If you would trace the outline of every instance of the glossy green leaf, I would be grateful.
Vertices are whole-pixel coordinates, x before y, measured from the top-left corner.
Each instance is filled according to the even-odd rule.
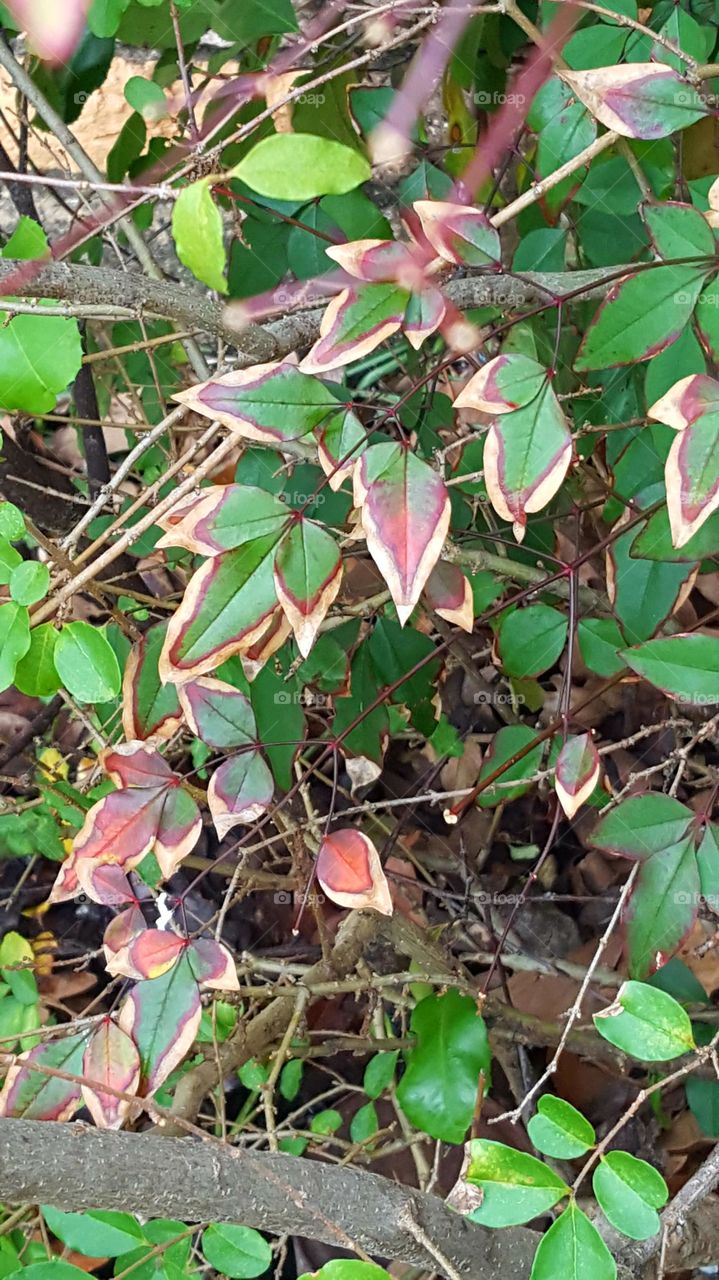
[[[719,637],[706,633],[695,633],[658,638],[624,651],[622,655],[632,669],[662,691],[681,701],[698,705],[711,705],[719,701]]]
[[[25,1005],[31,1005],[38,1001],[38,990],[34,970],[34,957],[31,945],[21,935],[13,930],[4,935],[0,944],[0,979],[8,985],[16,1000]]]
[[[685,836],[693,817],[692,811],[675,798],[657,792],[625,799],[601,818],[592,835],[592,844],[606,852],[631,858],[645,858],[678,842]]]
[[[594,1024],[603,1038],[632,1056],[646,1062],[665,1061],[681,1056],[696,1048],[689,1017],[680,1004],[670,995],[645,983],[629,980],[621,986],[613,1003],[600,1013],[593,1016]]]
[[[596,1228],[574,1201],[565,1210],[550,1227],[539,1243],[531,1272],[530,1280],[556,1280],[559,1276],[564,1280],[615,1280],[617,1272],[615,1262]]]
[[[590,671],[604,677],[615,675],[624,668],[625,664],[618,651],[624,647],[624,638],[616,622],[610,618],[589,618],[580,620],[577,631],[578,644],[584,662]]]
[[[713,233],[701,213],[691,205],[674,202],[666,202],[659,204],[649,204],[644,208],[643,215],[657,252],[663,259],[686,258],[694,256],[701,258],[712,258],[716,249]]]
[[[23,561],[12,572],[9,583],[11,597],[18,604],[26,606],[32,605],[42,599],[47,594],[50,578],[49,570],[46,564],[34,561]]]
[[[245,1280],[262,1275],[272,1263],[272,1251],[269,1244],[260,1233],[251,1228],[223,1223],[211,1224],[203,1233],[201,1243],[202,1252],[207,1262],[217,1271],[236,1280]]]
[[[596,1135],[593,1127],[577,1109],[563,1099],[547,1094],[539,1098],[537,1105],[537,1113],[529,1119],[527,1128],[528,1136],[536,1148],[544,1154],[556,1159],[574,1159],[585,1154],[596,1143]]]
[[[429,995],[416,1006],[411,1017],[410,1030],[417,1038],[416,1046],[407,1053],[405,1071],[397,1087],[397,1098],[404,1113],[415,1127],[441,1141],[461,1143],[473,1118],[481,1075],[487,1088],[491,1060],[486,1028],[474,1001],[451,989],[444,996]]]
[[[395,1050],[377,1053],[369,1060],[365,1069],[363,1081],[363,1088],[368,1097],[375,1100],[391,1085],[394,1079],[397,1059],[399,1051]]]
[[[660,1230],[660,1220],[658,1212],[668,1201],[668,1188],[661,1174],[645,1161],[623,1151],[611,1151],[602,1157],[594,1171],[592,1183],[597,1201],[611,1224],[625,1235],[637,1240],[648,1239]]]
[[[466,1176],[469,1183],[480,1188],[482,1192],[482,1203],[468,1215],[474,1221],[488,1227],[504,1227],[525,1223],[545,1212],[570,1193],[568,1185],[546,1165],[535,1157],[498,1142],[475,1138],[470,1145],[470,1163]]]
[[[178,256],[183,264],[201,281],[221,293],[227,292],[226,265],[226,253],[224,244],[222,218],[211,193],[211,179],[205,177],[183,188],[174,204],[172,219],[172,232]]]
[[[310,134],[294,133],[279,133],[264,139],[256,144],[231,172],[259,194],[276,200],[309,200],[321,195],[340,195],[353,189],[370,177],[370,165],[360,152],[331,139]]]
[[[498,650],[503,669],[510,675],[518,677],[537,676],[553,667],[561,655],[566,641],[568,626],[566,617],[556,609],[543,604],[533,604],[506,615],[501,622],[498,634]]]
[[[118,660],[103,631],[84,622],[73,622],[64,625],[57,638],[54,653],[55,667],[66,689],[81,702],[96,703],[107,702],[120,693],[121,679]]]
[[[135,1218],[130,1214],[112,1211],[90,1210],[80,1213],[67,1213],[48,1206],[42,1206],[42,1215],[51,1232],[70,1249],[91,1258],[120,1256],[138,1247],[145,1239],[142,1229]]]
[[[642,864],[627,914],[627,937],[629,957],[629,970],[632,977],[642,979],[661,966],[679,947],[691,928],[698,910],[700,885],[694,839],[692,835],[653,854]]]
[[[27,608],[13,602],[0,605],[0,692],[13,684],[17,664],[29,650],[31,640]]]
[[[529,788],[529,784],[514,786],[504,785],[531,777],[539,768],[543,752],[542,743],[524,753],[520,760],[504,769],[497,780],[480,793],[478,800],[479,807],[492,807],[503,801],[511,800],[525,793]],[[482,782],[518,753],[528,747],[536,738],[534,731],[525,725],[502,726],[494,736],[489,750],[485,756],[478,780]]]
[[[588,329],[575,362],[577,371],[601,369],[648,359],[674,343],[688,323],[700,293],[705,276],[701,270],[691,266],[671,266],[663,265],[628,277],[611,288]]]

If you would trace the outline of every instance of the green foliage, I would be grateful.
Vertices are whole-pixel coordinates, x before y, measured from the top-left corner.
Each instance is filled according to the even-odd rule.
[[[410,1026],[417,1039],[416,1047],[407,1053],[404,1073],[397,1087],[397,1099],[405,1114],[413,1125],[439,1140],[456,1143],[462,1142],[473,1116],[482,1079],[482,1091],[488,1087],[491,1059],[485,1024],[472,1000],[450,989],[444,996],[429,995],[414,1008]]]

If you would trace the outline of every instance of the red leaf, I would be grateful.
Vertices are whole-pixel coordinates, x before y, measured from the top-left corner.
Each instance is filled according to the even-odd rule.
[[[239,983],[235,963],[226,947],[212,940],[199,938],[188,949],[188,961],[198,983],[209,989],[228,992],[239,990]]]
[[[107,971],[113,976],[124,976],[135,980],[152,979],[159,977],[174,965],[178,957],[187,947],[186,940],[169,931],[145,928],[130,940],[129,944],[118,949],[107,963]]]
[[[562,747],[556,763],[555,780],[556,793],[566,816],[571,819],[594,791],[600,776],[600,759],[591,732],[580,735],[568,737]]]
[[[156,748],[137,741],[130,741],[107,749],[100,753],[100,763],[112,781],[120,788],[164,788],[174,776],[169,766]]]
[[[440,559],[430,575],[424,589],[424,596],[427,603],[438,615],[453,625],[457,625],[470,634],[474,625],[474,604],[472,588],[469,580],[457,565]]]
[[[354,828],[338,830],[326,836],[322,842],[317,858],[316,871],[318,881],[329,898],[339,906],[358,909],[372,908],[385,915],[391,915],[393,910],[389,887],[380,862],[376,848],[370,839]]]

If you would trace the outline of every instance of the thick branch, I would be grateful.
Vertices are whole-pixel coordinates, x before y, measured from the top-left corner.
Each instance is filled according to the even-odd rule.
[[[412,1223],[416,1224],[467,1280],[527,1280],[538,1237],[527,1229],[487,1232],[447,1208],[439,1198],[408,1188],[372,1173],[279,1154],[262,1154],[188,1138],[166,1138],[149,1134],[101,1132],[84,1125],[2,1119],[0,1123],[0,1201],[9,1204],[46,1203],[65,1210],[115,1209],[192,1222],[235,1222],[277,1234],[294,1234],[313,1238],[341,1248],[357,1247],[377,1257],[398,1259],[435,1273],[438,1264],[412,1234]]]
[[[296,349],[306,349],[317,337],[323,308],[297,312],[265,325],[234,325],[231,318],[232,307],[219,303],[182,284],[152,280],[141,274],[60,262],[49,262],[38,269],[31,279],[24,281],[15,291],[25,297],[52,298],[80,304],[117,306],[119,302],[142,313],[167,317],[189,328],[195,328],[220,336],[237,348],[241,366],[281,357]],[[585,299],[604,295],[608,276],[615,280],[620,272],[635,269],[629,266],[551,273],[524,273],[521,277],[500,273],[454,279],[446,285],[447,296],[460,308],[483,305],[498,305],[509,310],[566,296],[581,288]],[[28,263],[0,260],[0,285],[17,271],[27,272]]]

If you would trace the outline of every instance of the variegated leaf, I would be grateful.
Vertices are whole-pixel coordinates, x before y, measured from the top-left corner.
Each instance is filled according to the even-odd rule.
[[[0,1117],[61,1121],[69,1119],[79,1107],[81,1100],[81,1079],[83,1072],[83,1058],[89,1034],[85,1032],[47,1041],[20,1055],[16,1063],[10,1067],[0,1094]],[[47,1074],[38,1069],[33,1070],[33,1066],[39,1068],[43,1066],[77,1077],[76,1081],[68,1081]]]
[[[676,435],[666,460],[665,475],[667,503],[673,543],[676,548],[683,547],[719,506],[719,408],[713,412],[704,413]]]
[[[275,587],[280,605],[292,627],[297,645],[303,657],[308,656],[320,626],[340,589],[343,569],[340,551],[332,535],[320,525],[299,516],[292,524],[277,553],[274,570]]]
[[[498,268],[501,261],[501,246],[499,234],[481,210],[445,201],[421,200],[415,202],[413,206],[420,219],[423,232],[436,253],[450,263],[481,267]]]
[[[410,296],[403,322],[403,331],[410,345],[418,351],[426,339],[442,325],[448,310],[447,302],[441,290],[432,286],[426,286]],[[455,340],[446,335],[449,345],[462,350],[462,343],[457,344]]]
[[[389,887],[375,847],[371,840],[355,828],[338,829],[324,837],[317,857],[316,872],[319,884],[330,899],[341,907],[359,909],[372,908],[385,915],[392,915],[393,908]]]
[[[162,680],[179,683],[213,670],[229,657],[247,650],[265,633],[277,604],[273,573],[277,537],[271,534],[207,562],[194,574],[187,588],[181,605],[171,618],[159,666]]]
[[[202,818],[196,802],[188,792],[181,787],[177,786],[167,789],[153,847],[153,851],[163,876],[167,878],[173,875],[184,858],[191,852],[198,840],[202,829]]]
[[[187,723],[192,732],[214,750],[221,751],[256,744],[257,731],[254,713],[251,704],[245,694],[226,682],[212,677],[200,677],[179,688],[180,699]]]
[[[455,409],[472,409],[491,414],[506,414],[525,406],[534,400],[548,380],[547,370],[536,361],[520,353],[511,352],[499,355],[488,361],[469,381],[455,399],[454,404]]]
[[[116,957],[123,952],[127,952],[133,941],[143,933],[147,928],[143,914],[138,906],[132,906],[117,915],[107,926],[103,938],[103,949],[108,969],[114,962]]]
[[[424,597],[429,607],[445,620],[469,633],[474,629],[474,603],[471,583],[459,567],[447,561],[439,560],[431,572],[424,589]]]
[[[339,490],[345,479],[351,476],[357,459],[367,446],[367,432],[358,418],[350,409],[335,415],[315,431],[318,448],[319,461],[333,491]]]
[[[170,685],[163,685],[159,677],[158,663],[168,624],[164,621],[149,628],[133,646],[126,662],[123,684],[122,699],[123,703],[122,718],[123,731],[126,739],[166,739],[173,735],[181,723],[181,712],[176,689]]]
[[[188,945],[186,940],[167,930],[145,928],[130,940],[129,944],[116,950],[105,966],[112,976],[122,976],[137,980],[158,978],[172,967]]]
[[[282,609],[278,605],[270,618],[266,629],[251,646],[242,652],[240,656],[244,674],[250,684],[266,664],[270,657],[279,650],[291,633],[291,627]]]
[[[492,505],[501,518],[511,521],[517,542],[523,539],[528,514],[543,509],[559,489],[567,472],[572,457],[572,438],[553,389],[547,384],[528,405],[501,416],[494,422],[485,438],[483,459],[486,488]]]
[[[133,1040],[139,1052],[141,1067],[140,1096],[147,1097],[154,1093],[186,1056],[197,1036],[202,1012],[199,988],[185,951],[176,964],[160,977],[141,981],[134,987],[122,1006],[118,1024]]]
[[[207,795],[211,815],[220,841],[235,826],[256,821],[271,805],[274,792],[274,780],[259,750],[242,752],[226,761],[217,768],[211,777]]]
[[[400,329],[410,295],[407,291],[391,284],[363,284],[343,291],[325,308],[320,327],[320,337],[302,362],[301,367],[305,372],[314,374],[341,367],[367,354]]]
[[[411,287],[411,283],[402,277],[417,277],[421,270],[421,265],[409,245],[398,241],[375,239],[363,239],[340,245],[332,245],[325,250],[327,256],[337,262],[348,275],[368,283],[393,282]]]
[[[94,1032],[83,1057],[82,1073],[90,1082],[108,1085],[112,1089],[130,1095],[136,1095],[140,1078],[140,1057],[134,1041],[108,1016],[99,1025]],[[119,1098],[111,1093],[83,1084],[81,1088],[82,1100],[90,1112],[95,1123],[99,1128],[120,1130],[132,1105],[130,1098]]]
[[[168,526],[167,531],[157,544],[159,548],[180,546],[197,555],[215,556],[268,536],[280,536],[288,518],[287,508],[277,497],[255,486],[230,484],[210,487],[181,521],[176,521]]]
[[[106,906],[118,906],[137,901],[131,885],[122,867],[116,864],[96,864],[85,858],[78,858],[75,865],[78,883],[91,900]]]
[[[128,788],[153,789],[166,786],[172,781],[175,775],[156,747],[137,740],[133,740],[105,749],[100,753],[99,760],[104,770],[117,787]]]
[[[594,791],[600,776],[600,759],[591,733],[568,737],[562,747],[556,762],[555,773],[555,787],[558,798],[566,816],[571,819]]]
[[[443,480],[429,465],[418,458],[403,444],[375,444],[363,454],[354,472],[354,503],[361,509],[363,526],[369,550],[388,586],[402,624],[406,622],[417,602],[426,581],[440,554],[449,527],[450,511],[449,497]]]
[[[680,431],[706,412],[719,412],[719,381],[704,374],[694,374],[681,379],[647,410],[648,416],[676,430]]]
[[[562,73],[562,77],[595,118],[608,128],[627,138],[653,140],[668,136],[677,130],[686,128],[707,113],[707,107],[692,85],[664,63],[627,63],[620,65]]]
[[[337,397],[321,382],[287,360],[257,365],[243,370],[236,370],[179,393],[174,398],[200,414],[222,423],[245,439],[277,445],[304,437],[338,408]]]
[[[225,946],[212,940],[199,938],[188,949],[187,956],[190,966],[199,985],[208,989],[229,992],[239,990],[239,983],[235,963],[230,953]]]

